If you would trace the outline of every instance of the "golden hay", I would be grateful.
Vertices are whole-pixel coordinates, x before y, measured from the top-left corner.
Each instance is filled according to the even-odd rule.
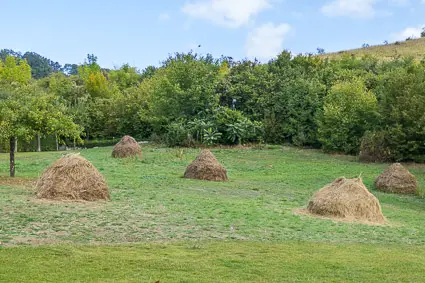
[[[124,136],[114,147],[112,154],[112,157],[117,158],[124,158],[136,156],[141,156],[142,152],[140,145],[139,145],[135,139],[130,136]]]
[[[227,176],[227,172],[225,168],[221,165],[213,154],[208,150],[203,150],[199,156],[187,167],[184,174],[184,178],[205,180],[216,181],[226,181],[228,180]]]
[[[326,186],[314,194],[308,205],[308,211],[313,214],[333,218],[343,219],[345,220],[357,222],[366,222],[380,224],[385,223],[385,219],[382,213],[380,204],[377,198],[369,192],[363,183],[361,178],[353,179],[347,179],[343,177],[336,179],[333,183]]]
[[[415,176],[413,175],[405,168],[399,163],[395,163],[386,169],[381,175],[376,178],[375,185],[376,189],[382,191],[390,193],[409,194],[415,194],[418,188],[418,184]]]
[[[47,168],[39,179],[36,184],[37,198],[40,198],[54,200],[83,200],[88,201],[105,200],[109,200],[110,198],[109,190],[104,178],[98,170],[88,161],[78,154],[70,154],[62,157]]]

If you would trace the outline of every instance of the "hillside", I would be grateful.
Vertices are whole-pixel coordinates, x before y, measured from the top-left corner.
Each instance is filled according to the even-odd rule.
[[[418,60],[419,60],[425,57],[425,38],[411,40],[384,45],[379,45],[356,49],[331,53],[327,53],[319,56],[319,57],[332,59],[335,58],[339,58],[345,54],[349,54],[357,56],[370,55],[376,56],[384,60],[388,60],[397,56],[411,56]]]

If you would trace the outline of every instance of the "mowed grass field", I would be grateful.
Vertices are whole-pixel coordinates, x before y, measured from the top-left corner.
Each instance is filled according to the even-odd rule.
[[[0,282],[270,282],[420,282],[425,280],[425,200],[419,196],[404,196],[381,193],[374,190],[373,181],[388,165],[358,163],[355,157],[327,155],[317,151],[274,146],[261,149],[216,149],[212,151],[228,170],[229,182],[219,183],[182,179],[184,170],[201,150],[158,148],[148,146],[143,148],[143,159],[112,159],[110,155],[112,148],[101,148],[81,151],[81,155],[88,159],[103,173],[110,187],[112,200],[108,202],[86,203],[41,201],[35,198],[32,183],[46,167],[60,157],[62,153],[17,153],[17,179],[12,181],[6,177],[8,169],[8,154],[0,154]],[[297,210],[305,207],[313,193],[340,176],[359,177],[380,201],[389,225],[375,226],[339,222],[298,214]],[[425,166],[411,164],[406,166],[418,177],[422,192],[425,187]]]

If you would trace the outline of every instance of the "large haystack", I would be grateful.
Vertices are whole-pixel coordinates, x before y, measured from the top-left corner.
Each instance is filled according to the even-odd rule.
[[[124,136],[120,141],[120,142],[115,145],[112,153],[112,157],[117,158],[124,158],[136,156],[141,156],[142,152],[140,145],[139,145],[135,139],[130,136]]]
[[[228,180],[227,176],[227,172],[225,168],[221,165],[213,154],[208,150],[203,150],[199,156],[187,167],[183,178],[206,180],[215,181],[226,181]]]
[[[314,194],[308,205],[308,211],[313,214],[328,217],[351,221],[374,223],[380,224],[385,223],[385,219],[382,213],[380,204],[377,198],[369,192],[363,183],[361,178],[353,179],[347,179],[342,177],[334,181],[333,183],[326,186]]]
[[[416,178],[405,168],[399,163],[395,163],[389,167],[376,179],[375,184],[376,189],[386,192],[392,193],[409,194],[415,194],[418,188],[418,184]]]
[[[89,161],[77,154],[71,154],[64,156],[47,168],[36,183],[37,197],[40,198],[55,200],[83,200],[87,201],[106,200],[110,199],[108,188],[104,178],[101,174]]]

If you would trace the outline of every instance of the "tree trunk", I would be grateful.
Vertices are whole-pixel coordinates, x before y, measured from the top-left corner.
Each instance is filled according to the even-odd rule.
[[[39,133],[37,136],[37,152],[41,152],[41,136]]]
[[[59,151],[59,146],[57,134],[55,134],[56,146],[56,151]]]
[[[76,140],[74,137],[73,142],[73,150],[77,149],[76,148]]]
[[[10,177],[15,177],[15,159],[16,141],[16,137],[11,137],[10,140]]]

